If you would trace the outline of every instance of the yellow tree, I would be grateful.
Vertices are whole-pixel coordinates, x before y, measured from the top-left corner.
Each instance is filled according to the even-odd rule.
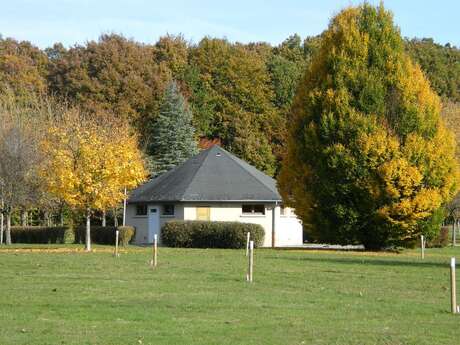
[[[86,250],[91,251],[90,226],[91,211],[98,210],[103,210],[121,201],[124,197],[124,188],[133,188],[143,181],[146,175],[142,156],[137,146],[137,138],[131,134],[127,126],[109,122],[107,117],[92,119],[81,115],[78,110],[73,109],[49,127],[48,134],[42,145],[42,149],[48,157],[41,170],[49,192],[65,201],[71,206],[84,211],[86,215]]]
[[[453,135],[445,126],[440,116],[440,102],[418,65],[413,63],[404,51],[403,41],[391,15],[382,5],[374,7],[366,3],[358,7],[347,8],[332,19],[328,29],[322,35],[319,51],[314,57],[299,85],[290,115],[287,151],[278,181],[286,203],[294,207],[314,239],[331,243],[362,243],[367,249],[378,249],[389,246],[412,245],[421,233],[429,237],[434,235],[442,219],[443,208],[452,198],[458,187],[458,166],[455,160],[455,141]]]

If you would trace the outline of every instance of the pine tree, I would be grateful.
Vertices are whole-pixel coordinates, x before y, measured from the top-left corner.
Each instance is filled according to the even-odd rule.
[[[175,166],[183,162],[198,152],[198,148],[195,138],[195,130],[192,124],[192,114],[184,98],[180,92],[176,83],[173,81],[167,87],[165,91],[164,98],[160,106],[160,111],[158,116],[154,122],[151,131],[150,142],[147,149],[147,153],[150,157],[150,170],[153,177],[169,170]]]

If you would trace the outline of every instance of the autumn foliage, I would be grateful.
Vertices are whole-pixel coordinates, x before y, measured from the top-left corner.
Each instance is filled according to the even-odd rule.
[[[93,118],[86,117],[74,109],[49,127],[47,134],[42,143],[42,150],[47,153],[47,158],[44,163],[41,170],[48,192],[63,200],[70,206],[85,211],[88,218],[93,210],[105,210],[121,202],[125,196],[124,190],[133,188],[140,184],[146,177],[143,160],[138,149],[137,138],[130,132],[129,127],[120,123],[109,123],[105,117]],[[91,248],[88,241],[87,248]]]
[[[322,241],[338,243],[363,243],[367,248],[376,249],[391,245],[410,245],[422,233],[430,234],[430,228],[445,203],[449,201],[457,190],[458,166],[455,160],[455,141],[452,133],[446,129],[440,117],[441,104],[438,96],[434,93],[419,66],[413,63],[405,52],[399,30],[394,26],[391,14],[382,7],[365,4],[358,7],[347,8],[332,19],[328,29],[323,34],[319,51],[315,56],[300,84],[291,113],[288,147],[279,180],[284,197],[302,218],[312,237]]]

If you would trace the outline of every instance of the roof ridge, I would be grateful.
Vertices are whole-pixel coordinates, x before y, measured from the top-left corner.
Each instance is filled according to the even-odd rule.
[[[209,153],[214,146],[209,147],[211,148],[206,149],[194,156],[195,157],[203,153],[204,154],[205,152],[205,157],[202,161],[199,166],[195,171],[188,185],[185,189],[182,194],[181,201],[185,200],[183,196],[187,195],[188,191],[191,187],[194,180],[199,171],[201,170],[203,165],[208,158],[209,157]]]
[[[274,192],[271,188],[271,187],[266,184],[262,181],[244,166],[241,162],[245,162],[244,161],[227,151],[226,150],[219,147],[229,158],[239,166],[249,175],[254,178],[257,182],[267,189],[272,193]],[[277,192],[276,190],[276,194],[279,194],[278,190]],[[266,176],[271,178],[271,177],[265,174]],[[256,169],[257,170],[258,169],[254,167],[254,169]],[[264,173],[260,171],[263,175]]]

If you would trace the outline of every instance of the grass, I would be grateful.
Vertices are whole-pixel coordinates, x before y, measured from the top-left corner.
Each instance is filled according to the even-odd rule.
[[[154,271],[148,267],[150,248],[129,247],[118,259],[112,256],[110,247],[96,246],[93,253],[80,252],[81,246],[17,246],[0,248],[0,272],[2,297],[0,301],[0,344],[216,344],[450,344],[458,343],[460,316],[450,315],[449,282],[449,258],[460,254],[460,248],[428,249],[423,263],[416,250],[400,253],[333,252],[256,250],[254,284],[244,282],[246,259],[242,250],[204,250],[160,248],[159,265]]]

